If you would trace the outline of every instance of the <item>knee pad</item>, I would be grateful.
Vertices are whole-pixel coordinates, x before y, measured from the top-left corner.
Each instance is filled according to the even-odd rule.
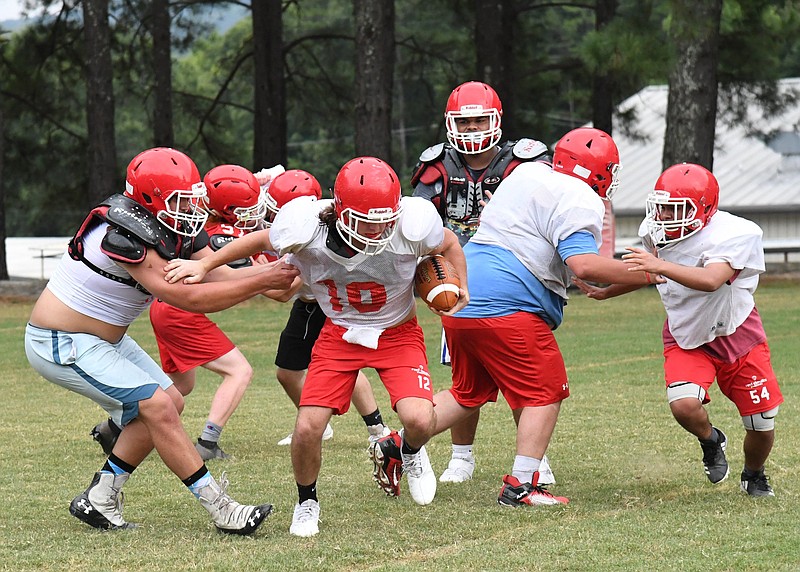
[[[770,431],[774,429],[775,423],[775,418],[780,407],[778,406],[768,411],[751,415],[743,416],[742,417],[743,424],[746,430],[759,431]]]
[[[706,397],[706,391],[703,387],[691,382],[675,382],[667,386],[667,398],[669,403],[686,398],[693,398],[697,399],[702,403]]]

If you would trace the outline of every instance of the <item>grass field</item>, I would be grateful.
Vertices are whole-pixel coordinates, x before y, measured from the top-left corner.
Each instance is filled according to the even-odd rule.
[[[738,490],[743,430],[734,406],[712,388],[711,420],[727,432],[731,478],[714,487],[703,474],[699,444],[672,420],[664,398],[660,344],[663,311],[656,292],[648,290],[600,303],[574,295],[557,336],[568,366],[572,397],[565,402],[548,455],[559,483],[551,490],[572,500],[567,507],[512,510],[495,504],[502,475],[510,471],[514,453],[514,425],[504,401],[484,407],[476,445],[477,466],[474,481],[459,485],[441,485],[433,505],[415,506],[406,489],[399,499],[388,499],[371,480],[371,465],[366,454],[366,430],[355,410],[334,420],[335,437],[325,444],[319,491],[322,508],[321,533],[313,539],[298,539],[287,534],[296,495],[288,450],[275,444],[293,428],[294,409],[274,378],[273,353],[289,307],[259,299],[214,316],[257,369],[253,385],[223,434],[223,445],[236,459],[208,463],[215,476],[227,470],[233,496],[244,502],[272,502],[277,510],[252,539],[218,535],[204,510],[156,457],[146,460],[126,486],[125,519],[142,524],[135,532],[106,533],[92,530],[69,515],[68,504],[88,483],[105,458],[87,432],[105,413],[90,402],[40,379],[27,364],[21,343],[30,303],[0,304],[0,436],[0,570],[138,571],[365,570],[583,570],[778,571],[800,570],[800,416],[797,409],[800,390],[800,286],[794,282],[763,283],[755,297],[770,339],[775,367],[786,399],[778,418],[776,446],[766,468],[777,495],[774,499],[751,499]],[[187,404],[183,420],[192,438],[198,434],[218,381],[204,370]],[[449,387],[449,370],[435,363],[439,340],[438,318],[421,308],[436,388]],[[428,445],[437,476],[449,460],[449,437],[445,433]],[[157,353],[147,317],[134,323],[131,332],[152,355]],[[398,427],[386,394],[373,371],[367,371],[389,425]]]

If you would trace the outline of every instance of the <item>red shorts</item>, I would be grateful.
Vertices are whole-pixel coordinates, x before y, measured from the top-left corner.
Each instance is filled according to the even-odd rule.
[[[400,398],[417,397],[432,401],[433,389],[428,367],[423,333],[415,317],[414,318],[398,326],[384,331],[380,336],[377,350],[344,341],[342,337],[346,330],[327,319],[313,348],[311,360],[301,395],[300,405],[327,407],[333,409],[335,414],[343,414],[348,411],[358,371],[365,368],[374,368],[388,391],[393,409]]]
[[[149,313],[158,346],[162,368],[167,373],[184,373],[196,367],[204,365],[225,355],[237,346],[221,331],[219,327],[204,314],[188,312],[157,300],[151,305]]]
[[[732,363],[725,362],[714,358],[699,349],[685,350],[676,345],[664,349],[665,361],[664,365],[666,385],[678,382],[691,382],[704,388],[707,393],[704,403],[708,403],[710,399],[708,392],[715,379],[721,392],[735,404],[741,416],[747,416],[768,411],[783,403],[783,397],[770,361],[769,345],[765,342],[753,348],[749,353]]]
[[[569,386],[563,358],[552,331],[539,316],[526,312],[518,312],[507,316],[490,318],[455,318],[446,316],[442,318],[448,347],[451,355],[453,384],[450,390],[457,402],[464,407],[476,407],[497,399],[499,389],[512,409],[541,406],[560,402],[569,396]]]

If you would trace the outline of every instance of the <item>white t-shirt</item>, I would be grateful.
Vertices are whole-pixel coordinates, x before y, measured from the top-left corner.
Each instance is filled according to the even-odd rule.
[[[476,243],[499,246],[512,252],[529,271],[550,290],[566,300],[569,281],[569,271],[556,250],[560,241],[577,232],[582,231],[590,233],[600,246],[605,209],[601,199],[586,183],[574,177],[553,171],[551,166],[538,162],[522,163],[501,183],[483,211],[479,228],[470,241]]]
[[[657,287],[666,311],[669,330],[682,349],[693,349],[710,342],[717,337],[731,335],[745,320],[754,308],[753,294],[757,287],[760,273],[765,271],[764,254],[762,244],[762,230],[753,222],[719,210],[702,230],[684,240],[657,247],[658,256],[664,260],[690,267],[705,267],[713,263],[727,262],[733,269],[741,271],[731,284],[725,283],[715,292],[705,292],[689,288],[669,279]],[[643,221],[640,227],[639,234],[646,249],[652,250],[654,246]]]
[[[286,204],[277,215],[270,230],[270,242],[281,255],[291,253],[290,262],[298,267],[304,280],[325,313],[333,323],[348,329],[366,328],[381,330],[397,325],[409,314],[414,306],[413,280],[418,258],[430,253],[442,244],[444,237],[442,222],[432,203],[422,198],[406,197],[401,200],[402,212],[397,222],[398,228],[386,249],[380,254],[369,256],[359,253],[351,258],[344,258],[334,253],[326,244],[328,228],[320,225],[318,215],[331,201],[308,201],[296,199]]]

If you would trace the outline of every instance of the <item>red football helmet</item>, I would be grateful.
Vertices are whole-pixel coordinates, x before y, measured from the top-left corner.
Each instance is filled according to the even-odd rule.
[[[444,116],[448,141],[458,151],[465,154],[477,154],[489,149],[498,143],[502,134],[501,126],[502,104],[495,90],[485,83],[472,81],[462,84],[454,89],[448,99]],[[459,132],[456,120],[464,117],[488,117],[489,126],[486,130],[476,131]]]
[[[319,200],[322,196],[322,190],[320,184],[314,176],[304,170],[294,169],[282,173],[272,180],[267,189],[266,198],[266,207],[269,212],[268,218],[272,219],[285,204],[295,198],[303,196],[311,196]],[[272,221],[267,221],[268,227]]]
[[[380,254],[386,247],[396,231],[396,223],[401,213],[401,186],[395,171],[385,161],[372,157],[360,157],[351,160],[342,167],[337,176],[333,189],[335,212],[337,217],[336,226],[345,242],[357,251],[369,255]],[[365,224],[383,225],[379,232],[366,234],[363,229]]]
[[[612,138],[606,133],[599,129],[583,127],[570,131],[559,140],[555,147],[553,158],[553,169],[578,178],[588,183],[602,199],[611,200],[613,194],[618,186],[618,177],[620,166],[618,149]]]
[[[147,150],[140,153],[129,163],[127,170],[125,195],[137,201],[153,214],[164,225],[178,234],[191,237],[196,236],[203,228],[208,215],[200,203],[207,193],[195,163],[185,154],[175,149],[161,147]]]
[[[705,168],[696,164],[682,163],[671,166],[663,172],[657,181],[653,190],[646,199],[646,223],[649,235],[656,244],[666,244],[686,239],[705,227],[718,208],[719,196],[719,185],[714,175]]]
[[[204,181],[207,191],[207,195],[204,200],[206,208],[214,215],[237,228],[248,230],[256,229],[266,214],[266,206],[264,194],[252,172],[245,168],[237,165],[220,165],[210,170],[204,177]]]

